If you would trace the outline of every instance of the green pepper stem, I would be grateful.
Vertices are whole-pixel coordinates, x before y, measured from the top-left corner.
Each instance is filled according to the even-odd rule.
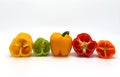
[[[62,36],[64,37],[66,34],[69,35],[69,31],[64,31],[66,32],[63,32]]]

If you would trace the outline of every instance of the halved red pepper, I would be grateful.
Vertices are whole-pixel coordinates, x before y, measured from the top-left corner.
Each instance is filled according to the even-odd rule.
[[[78,34],[76,38],[73,40],[72,45],[73,43],[73,48],[78,55],[79,56],[84,56],[88,57],[92,55],[94,51],[97,46],[97,45],[96,41],[93,41],[89,34],[85,33],[80,33],[82,34]]]

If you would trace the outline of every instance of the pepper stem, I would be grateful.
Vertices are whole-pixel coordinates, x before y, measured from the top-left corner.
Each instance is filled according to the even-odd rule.
[[[66,34],[69,35],[69,31],[64,31],[66,32],[63,32],[62,36],[64,37]]]

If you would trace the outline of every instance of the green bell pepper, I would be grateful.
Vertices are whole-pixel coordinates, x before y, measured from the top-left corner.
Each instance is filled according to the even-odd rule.
[[[35,42],[33,46],[33,52],[35,56],[47,56],[49,54],[50,50],[50,43],[46,40],[43,38],[38,38]]]

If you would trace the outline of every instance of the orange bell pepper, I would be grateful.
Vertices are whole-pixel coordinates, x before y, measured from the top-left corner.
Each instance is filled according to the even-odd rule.
[[[68,56],[71,50],[72,46],[72,39],[69,35],[69,32],[67,31],[62,34],[58,32],[55,32],[51,35],[50,40],[51,49],[54,56]]]
[[[32,50],[33,42],[31,36],[29,34],[22,32],[18,34],[13,40],[9,47],[10,52],[12,56],[19,57],[21,56],[24,57],[30,56],[32,54]]]
[[[98,43],[96,50],[98,54],[99,57],[107,59],[112,58],[112,57],[115,53],[115,47],[114,46],[110,41],[106,40],[100,40]]]

